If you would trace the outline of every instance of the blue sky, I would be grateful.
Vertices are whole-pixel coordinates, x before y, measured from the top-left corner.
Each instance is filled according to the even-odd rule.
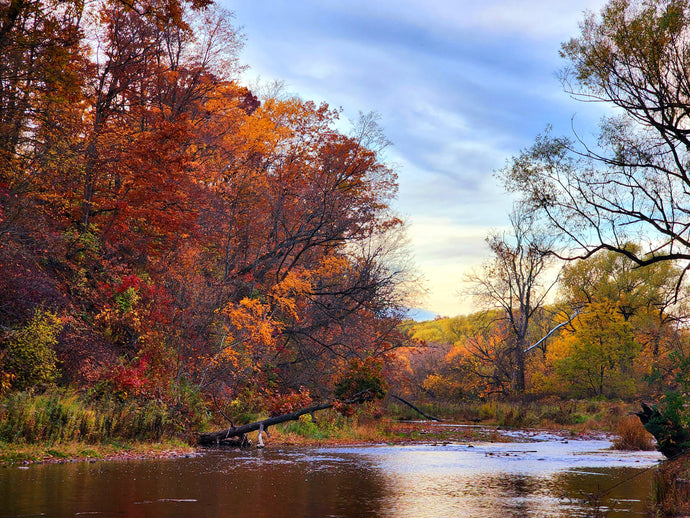
[[[576,35],[585,10],[598,12],[605,2],[601,0],[452,1],[448,0],[218,0],[233,13],[246,38],[241,60],[250,67],[243,77],[246,83],[284,81],[288,93],[343,109],[344,118],[356,119],[359,112],[377,111],[384,132],[393,145],[386,152],[386,158],[398,171],[400,188],[395,206],[407,223],[415,264],[426,280],[427,295],[417,306],[434,313],[451,316],[475,310],[471,298],[459,296],[465,274],[489,258],[484,239],[489,231],[505,227],[512,202],[492,174],[551,123],[556,133],[571,133],[571,121],[584,136],[593,133],[602,108],[574,101],[563,91],[555,73],[566,64],[557,56],[561,43]]]

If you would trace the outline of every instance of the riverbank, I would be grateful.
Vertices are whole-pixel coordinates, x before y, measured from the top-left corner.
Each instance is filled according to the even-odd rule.
[[[271,427],[269,437],[263,437],[267,446],[314,446],[370,444],[505,442],[517,442],[520,437],[505,430],[529,430],[531,435],[546,430],[565,439],[598,435],[624,433],[620,425],[625,422],[632,407],[610,402],[570,402],[522,403],[496,402],[469,404],[444,409],[444,422],[421,421],[406,408],[388,404],[383,413],[380,407],[373,405],[359,407],[355,415],[345,416],[333,409],[301,416],[298,420]],[[0,463],[66,462],[75,460],[118,459],[192,455],[196,450],[190,426],[182,427],[165,410],[149,402],[137,405],[130,402],[117,403],[109,400],[86,404],[83,397],[68,391],[32,397],[19,396],[6,400],[0,409]],[[216,420],[205,424],[207,430],[220,429],[228,425],[217,415]],[[257,444],[257,432],[248,435],[253,444]],[[633,415],[632,424],[645,433]],[[440,414],[439,408],[426,408],[431,413]],[[261,419],[260,414],[249,419]]]
[[[90,444],[78,442],[73,442],[61,444],[41,444],[9,443],[0,441],[0,465],[21,465],[57,463],[107,461],[152,458],[170,458],[199,455],[199,449],[181,441],[173,440],[167,440],[155,443],[139,442],[115,442],[103,444]]]
[[[581,431],[562,429],[514,429],[488,424],[457,423],[422,421],[397,421],[383,418],[374,422],[357,423],[353,418],[350,423],[343,422],[335,415],[329,425],[325,419],[318,424],[307,418],[270,429],[270,438],[263,437],[267,448],[287,446],[333,446],[379,444],[418,444],[491,442],[500,443],[529,441],[544,433],[562,440],[573,440],[612,437],[605,432]],[[0,441],[0,465],[26,465],[36,463],[52,463],[83,462],[153,458],[170,458],[197,455],[205,450],[182,440],[169,439],[156,442],[136,441],[116,441],[93,444],[82,442],[52,443],[13,443]],[[258,441],[257,432],[248,436],[252,444],[256,445]]]

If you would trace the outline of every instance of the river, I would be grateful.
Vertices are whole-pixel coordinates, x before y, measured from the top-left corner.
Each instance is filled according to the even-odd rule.
[[[567,517],[604,515],[611,517],[646,516],[653,468],[662,457],[656,452],[617,452],[609,450],[610,442],[604,438],[568,441],[555,435],[542,433],[517,436],[523,442],[458,444],[434,444],[305,448],[269,446],[265,449],[212,451],[185,458],[86,462],[0,467],[0,517],[21,516],[231,517],[275,518],[286,517],[358,517],[414,518],[433,517]]]

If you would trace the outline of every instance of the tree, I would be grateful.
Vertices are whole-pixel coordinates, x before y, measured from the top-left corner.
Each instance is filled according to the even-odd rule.
[[[57,342],[57,337],[62,330],[63,324],[55,314],[38,309],[31,319],[21,328],[10,333],[5,345],[0,342],[0,381],[5,373],[10,384],[16,390],[26,390],[37,386],[41,387],[54,382],[58,378],[60,373],[54,347]]]
[[[572,248],[569,257],[589,257],[599,250],[610,250],[623,255],[639,266],[664,261],[690,259],[689,216],[690,188],[690,80],[690,3],[686,0],[611,0],[598,16],[589,14],[581,25],[581,34],[563,45],[561,55],[570,62],[561,75],[566,91],[583,102],[600,102],[615,107],[613,114],[602,121],[597,143],[554,137],[548,132],[538,138],[533,146],[513,159],[500,173],[508,188],[522,193],[532,209],[543,215]],[[680,280],[690,267],[690,263],[680,271]],[[639,248],[628,247],[629,242],[639,243]]]
[[[554,282],[543,284],[548,274],[548,269],[552,262],[548,252],[551,248],[551,239],[537,228],[530,214],[518,208],[511,215],[512,233],[508,235],[493,234],[487,239],[493,258],[484,265],[480,273],[471,275],[468,279],[473,286],[474,295],[491,307],[500,309],[510,329],[509,338],[505,344],[511,360],[511,387],[514,394],[522,394],[525,389],[525,350],[529,345],[529,333],[531,320],[542,306]]]
[[[684,349],[684,341],[679,333],[687,316],[687,309],[678,296],[675,284],[680,270],[670,260],[640,267],[627,257],[612,251],[600,251],[586,260],[573,262],[564,267],[560,281],[561,293],[572,306],[581,307],[584,314],[594,305],[605,303],[610,305],[624,321],[631,324],[636,342],[642,348],[636,359],[636,373],[638,382],[645,379],[659,391],[659,382],[672,380],[678,366],[672,357]],[[639,245],[629,244],[625,248],[639,254]]]
[[[633,360],[637,351],[631,324],[625,321],[623,317],[610,302],[592,303],[585,311],[576,317],[572,332],[564,334],[552,348],[556,371],[566,386],[570,386],[577,396],[630,396],[634,390],[634,380],[631,375]]]
[[[395,172],[381,158],[386,142],[373,115],[364,115],[349,134],[336,130],[339,110],[294,98],[259,98],[237,82],[242,39],[229,14],[207,0],[99,0],[87,3],[68,0],[13,0],[0,4],[0,270],[7,274],[0,281],[0,340],[27,327],[40,307],[55,313],[63,325],[54,345],[63,381],[107,381],[122,394],[169,398],[176,385],[223,391],[234,400],[247,394],[289,396],[305,385],[316,395],[328,395],[351,366],[374,356],[388,376],[390,351],[408,342],[399,327],[413,282],[404,258],[403,223],[389,207],[397,188]],[[0,373],[0,391],[9,388],[9,371]]]
[[[626,256],[610,251],[601,251],[585,261],[578,261],[565,265],[560,280],[561,294],[574,306],[584,306],[591,303],[607,301],[613,303],[625,321],[648,312],[657,313],[660,320],[666,320],[672,317],[668,312],[675,297],[675,282],[680,272],[671,262],[657,263],[641,268]],[[629,244],[624,248],[635,254],[639,254],[640,245]]]

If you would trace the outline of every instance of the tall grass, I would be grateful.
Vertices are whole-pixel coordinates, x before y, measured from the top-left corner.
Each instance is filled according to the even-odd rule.
[[[469,422],[517,428],[524,427],[538,427],[547,428],[566,427],[581,430],[591,429],[596,430],[614,430],[625,407],[621,403],[605,401],[573,400],[561,400],[553,398],[533,401],[519,401],[497,400],[453,402],[449,403],[414,401],[415,406],[430,415],[457,422]],[[386,407],[386,412],[392,419],[413,420],[424,419],[410,408],[391,401]]]
[[[303,415],[298,420],[278,425],[270,431],[272,440],[289,444],[316,444],[326,442],[336,444],[363,442],[379,442],[386,438],[385,424],[389,421],[372,415],[374,413],[368,408],[359,408],[354,416],[345,416],[332,409],[321,411],[314,418],[308,414]]]
[[[690,459],[686,455],[673,461],[664,462],[655,473],[653,484],[652,495],[654,507],[657,516],[690,516]]]
[[[166,436],[171,436],[179,430],[169,408],[160,401],[120,401],[113,397],[108,397],[92,400],[72,390],[54,390],[36,396],[26,392],[12,394],[0,401],[0,440],[8,442],[45,443],[60,443],[74,441],[93,443],[105,442],[117,439],[124,440],[157,441]]]

